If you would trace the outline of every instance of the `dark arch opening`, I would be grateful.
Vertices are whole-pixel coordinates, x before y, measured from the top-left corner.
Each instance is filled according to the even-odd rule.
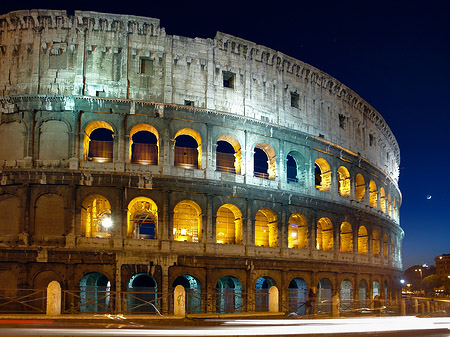
[[[113,140],[114,134],[111,130],[104,128],[99,128],[92,131],[89,137],[90,139],[89,143],[88,160],[99,162],[111,162],[113,158]]]
[[[216,170],[222,172],[226,172],[236,174],[235,164],[235,151],[232,145],[225,141],[218,141],[216,151]]]
[[[202,288],[200,283],[198,279],[190,275],[185,274],[177,277],[174,281],[172,286],[175,290],[176,285],[180,285],[184,287],[186,296],[185,300],[186,306],[186,313],[202,313],[202,303],[201,298]]]
[[[159,312],[158,306],[157,295],[157,284],[155,279],[150,275],[141,273],[135,275],[130,278],[127,289],[127,314],[154,314]]]
[[[287,182],[298,182],[297,171],[297,164],[295,160],[291,155],[287,155]]]
[[[104,274],[98,272],[94,272],[85,275],[80,282],[80,312],[85,314],[92,313],[110,313],[111,297],[111,286],[110,282]]]
[[[158,155],[157,138],[152,132],[142,130],[135,133],[132,137],[132,141],[131,150],[132,154],[131,159],[132,163],[142,164],[147,165],[158,165]]]
[[[272,278],[265,276],[267,277],[261,277],[256,281],[255,290],[255,312],[267,312],[269,309],[269,291],[272,286],[276,286],[275,282]]]
[[[257,177],[265,179],[269,179],[268,168],[268,157],[266,153],[262,150],[258,148],[254,148],[254,176]]]
[[[186,135],[179,135],[175,140],[175,152],[174,165],[180,167],[192,169],[193,168],[198,169],[198,144],[196,140],[192,136]]]
[[[291,280],[289,284],[289,311],[294,312],[301,315],[306,315],[306,310],[305,306],[307,298],[307,285],[305,280],[298,277]]]
[[[231,276],[225,276],[218,280],[216,287],[216,312],[221,313],[225,313],[242,312],[242,307],[243,303],[242,298],[242,285],[240,281],[236,278]]]

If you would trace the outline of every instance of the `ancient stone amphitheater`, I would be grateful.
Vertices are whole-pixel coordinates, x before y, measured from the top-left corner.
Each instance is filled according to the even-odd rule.
[[[274,285],[279,293],[279,311],[303,313],[307,288],[315,289],[318,296],[317,312],[328,312],[333,295],[341,300],[341,309],[371,307],[377,294],[388,306],[398,300],[403,231],[399,225],[401,195],[398,186],[400,154],[396,139],[380,114],[352,90],[320,70],[270,48],[219,32],[214,39],[192,38],[166,34],[158,19],[78,11],[69,16],[65,11],[33,10],[11,12],[0,17],[0,284],[4,294],[16,294],[23,289],[45,289],[50,281],[58,280],[65,294],[72,291],[72,301],[64,303],[64,312],[173,312],[173,287],[183,285],[187,292],[187,312],[268,311],[267,292]]]

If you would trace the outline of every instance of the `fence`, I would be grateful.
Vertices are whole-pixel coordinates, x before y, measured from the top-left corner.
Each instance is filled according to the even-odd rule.
[[[283,301],[278,301],[278,290],[275,286],[270,289],[262,289],[253,293],[247,293],[237,292],[232,289],[223,289],[214,293],[206,293],[187,289],[183,291],[184,300],[182,314],[227,313],[262,312],[281,312],[301,316],[305,314],[319,316],[335,316],[386,315],[424,315],[446,311],[450,316],[450,302],[441,301],[437,299],[419,298],[406,298],[392,305],[385,305],[384,301],[370,300],[361,301],[348,299],[339,300],[337,295],[333,296],[332,300],[325,300],[314,303],[311,310],[306,310],[306,297],[301,293],[290,293],[287,299]],[[166,293],[146,291],[120,292],[105,290],[62,290],[60,298],[61,306],[60,314],[122,314],[173,315],[177,310],[177,303],[174,299],[174,293]],[[47,290],[39,289],[0,289],[0,313],[17,314],[45,314],[47,309]]]

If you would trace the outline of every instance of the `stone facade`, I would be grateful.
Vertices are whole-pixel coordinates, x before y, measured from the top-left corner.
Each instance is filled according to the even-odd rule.
[[[349,88],[320,70],[269,48],[219,32],[213,40],[166,35],[158,19],[78,11],[71,17],[63,11],[34,10],[13,12],[0,16],[0,151],[1,180],[0,193],[0,281],[10,288],[42,288],[55,279],[66,289],[86,289],[88,282],[122,292],[138,287],[134,282],[140,276],[146,286],[167,294],[179,283],[210,296],[229,288],[246,294],[254,300],[223,309],[222,302],[204,301],[202,311],[265,310],[256,299],[258,292],[276,285],[280,291],[280,303],[288,303],[293,289],[316,288],[324,299],[350,289],[349,299],[369,299],[378,294],[389,302],[398,298],[403,231],[399,225],[400,194],[398,180],[400,156],[397,142],[381,115]],[[162,312],[171,312],[171,301],[160,300]],[[115,309],[126,313],[126,304],[117,299]],[[195,146],[181,143],[188,138]],[[264,159],[256,160],[258,150]]]

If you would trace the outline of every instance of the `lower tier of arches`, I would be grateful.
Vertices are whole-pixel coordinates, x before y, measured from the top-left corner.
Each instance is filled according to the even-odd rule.
[[[167,255],[140,257],[132,252],[111,253],[95,252],[50,252],[46,263],[32,261],[31,251],[12,251],[8,253],[10,262],[6,262],[3,255],[0,264],[0,297],[16,298],[23,289],[44,290],[52,280],[60,282],[63,293],[63,313],[101,313],[156,314],[173,313],[174,307],[173,293],[176,286],[182,285],[186,292],[186,313],[208,313],[269,312],[269,288],[276,287],[279,292],[279,311],[303,315],[311,313],[311,301],[314,313],[331,313],[332,299],[337,296],[340,300],[340,312],[349,312],[367,308],[375,308],[381,305],[391,306],[396,304],[400,298],[399,272],[391,269],[375,268],[354,268],[340,264],[318,264],[282,261],[268,261],[264,259],[227,259],[223,258]],[[309,293],[314,293],[313,299]]]

